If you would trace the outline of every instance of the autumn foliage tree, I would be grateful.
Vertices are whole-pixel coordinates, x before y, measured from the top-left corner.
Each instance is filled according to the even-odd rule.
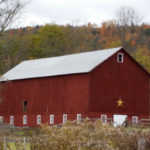
[[[14,22],[18,16],[25,6],[26,5],[25,0],[0,0],[0,60],[1,60],[0,64],[0,68],[1,72],[4,72],[11,68],[11,62],[12,56],[11,58],[12,50],[9,50],[14,48],[16,47],[9,47],[8,39],[12,38],[6,35],[6,29],[8,29]],[[11,46],[13,45],[11,41]]]
[[[128,46],[131,50],[133,42],[136,31],[136,26],[140,24],[142,19],[142,18],[138,13],[137,11],[130,7],[124,6],[122,7],[120,7],[117,12],[116,17],[117,15],[117,23],[119,28],[121,43],[122,41],[122,46],[124,47]],[[127,34],[130,33],[130,35]],[[128,37],[128,39],[125,38]],[[126,42],[127,41],[129,42]]]

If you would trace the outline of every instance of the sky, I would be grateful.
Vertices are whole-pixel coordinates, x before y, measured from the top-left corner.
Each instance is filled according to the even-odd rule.
[[[149,18],[150,11],[149,6],[150,8],[150,0],[30,0],[20,17],[16,26],[19,27],[28,26],[43,25],[49,23],[64,24],[64,25],[68,23],[72,25],[78,25],[87,24],[88,22],[95,23],[100,26],[102,22],[114,19],[116,19],[116,13],[119,8],[123,6],[126,6],[131,7],[136,10],[143,19],[142,21],[145,23],[150,23],[150,16]]]

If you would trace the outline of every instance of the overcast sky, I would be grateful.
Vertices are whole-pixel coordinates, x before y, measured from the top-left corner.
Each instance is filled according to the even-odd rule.
[[[104,21],[115,19],[115,15],[118,8],[122,6],[128,6],[134,8],[143,18],[143,22],[148,23],[150,23],[150,0],[30,0],[31,2],[27,5],[21,18],[17,24],[17,27],[23,26],[27,26],[42,25],[48,23],[64,24],[69,23],[73,25],[86,24],[89,22],[95,23],[99,25]]]

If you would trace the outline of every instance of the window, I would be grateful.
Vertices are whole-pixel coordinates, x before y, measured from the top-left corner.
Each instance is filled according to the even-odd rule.
[[[67,114],[63,114],[63,124],[67,122]]]
[[[54,124],[54,115],[50,115],[50,124]]]
[[[117,62],[123,63],[123,53],[118,53],[117,56]]]
[[[3,123],[3,116],[0,116],[0,123]]]
[[[41,124],[41,115],[37,115],[37,124]]]
[[[107,123],[107,115],[101,115],[101,120],[103,123]]]
[[[27,101],[23,101],[23,111],[24,113],[27,112]]]
[[[24,115],[23,118],[23,124],[27,124],[27,115]]]
[[[10,116],[10,124],[14,124],[14,116]]]
[[[81,114],[77,114],[77,121],[81,121]]]
[[[133,124],[137,124],[138,122],[138,116],[133,116],[132,118],[132,122]]]

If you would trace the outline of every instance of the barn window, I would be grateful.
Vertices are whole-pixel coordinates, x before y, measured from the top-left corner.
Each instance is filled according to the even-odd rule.
[[[23,115],[23,124],[27,124],[27,115]]]
[[[10,116],[10,124],[14,124],[14,116]]]
[[[67,114],[63,114],[63,124],[67,122]]]
[[[77,114],[77,121],[80,122],[81,120],[81,114]]]
[[[122,63],[123,63],[123,53],[118,53],[117,56],[117,62]]]
[[[132,122],[133,124],[137,124],[138,122],[138,116],[133,116],[132,118]]]
[[[3,123],[3,116],[0,116],[0,123]]]
[[[37,115],[37,124],[41,124],[41,115]]]
[[[54,124],[54,115],[50,115],[50,124]]]
[[[103,123],[107,123],[107,115],[101,115],[101,120]]]
[[[23,111],[24,113],[27,112],[27,101],[23,101]]]

